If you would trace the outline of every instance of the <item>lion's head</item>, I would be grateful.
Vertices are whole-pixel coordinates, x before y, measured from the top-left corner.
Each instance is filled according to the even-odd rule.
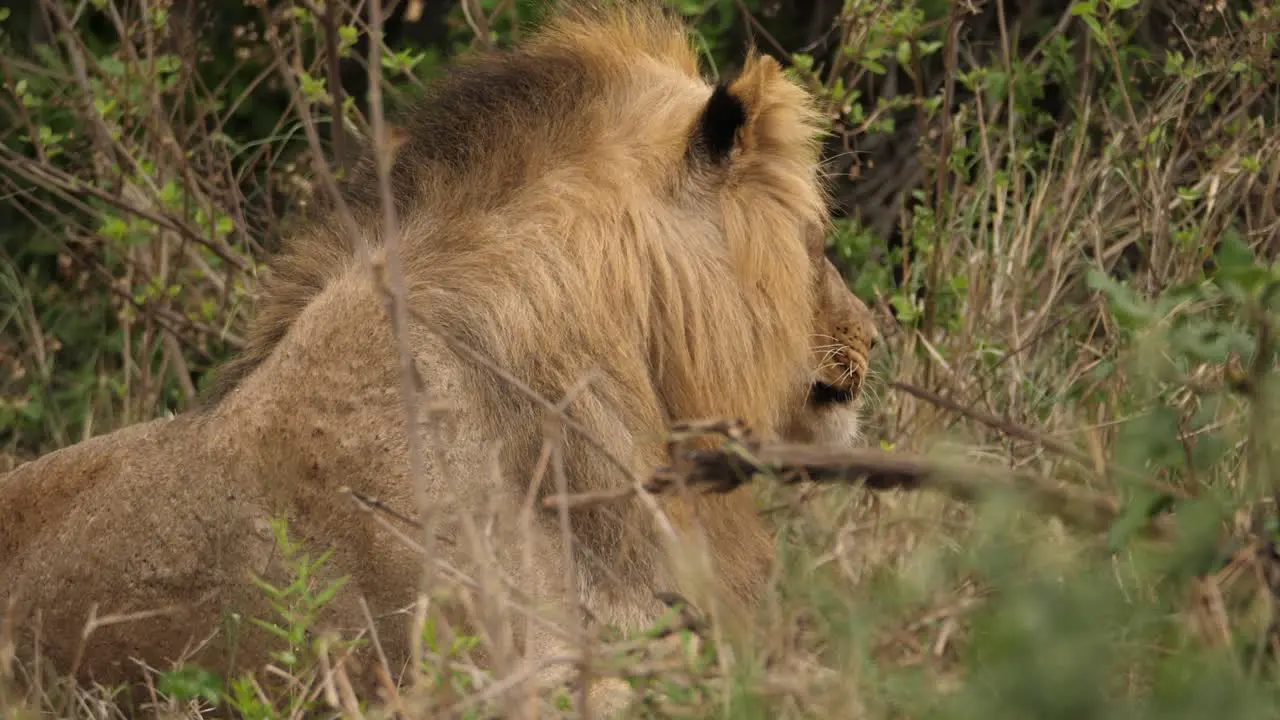
[[[649,3],[618,2],[601,9],[578,4],[558,15],[529,43],[511,52],[488,54],[463,62],[407,116],[391,173],[404,258],[416,304],[441,325],[465,335],[509,369],[540,382],[539,389],[555,394],[603,358],[629,394],[645,388],[672,420],[730,413],[762,428],[772,428],[804,392],[807,338],[821,251],[809,230],[825,221],[824,193],[816,170],[820,121],[806,93],[787,79],[774,59],[753,55],[733,82],[714,84],[702,78],[684,27]],[[384,241],[375,175],[366,161],[345,185],[345,200],[365,234],[352,238],[333,212],[299,230],[271,266],[249,333],[249,347],[223,369],[215,399],[224,395],[269,355],[302,309],[336,277],[353,270],[357,246],[379,247]],[[634,396],[626,403],[653,403]]]
[[[872,314],[863,302],[851,291],[834,265],[826,263],[820,274],[812,350],[814,357],[812,382],[804,407],[785,433],[788,441],[851,446],[861,439],[860,404],[869,369],[870,354],[879,342],[879,333]]]

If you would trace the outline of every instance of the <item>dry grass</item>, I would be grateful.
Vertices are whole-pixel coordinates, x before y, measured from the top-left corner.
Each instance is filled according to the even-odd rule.
[[[751,636],[726,638],[700,611],[671,596],[671,623],[642,638],[582,638],[577,651],[548,662],[567,669],[571,686],[585,674],[617,673],[646,688],[649,715],[768,717],[1184,716],[1257,710],[1278,699],[1271,665],[1280,585],[1274,527],[1277,274],[1273,263],[1280,246],[1280,147],[1273,85],[1279,11],[1259,5],[1252,20],[1183,40],[1184,66],[1135,80],[1116,74],[1134,60],[1118,30],[1093,36],[1070,14],[1029,53],[1016,55],[1002,14],[999,50],[985,60],[959,38],[963,4],[940,21],[944,61],[937,113],[920,101],[904,110],[922,128],[920,197],[899,216],[905,251],[854,258],[898,270],[899,281],[873,290],[886,340],[868,409],[872,449],[762,448],[730,422],[685,430],[718,433],[726,442],[648,480],[647,492],[721,490],[752,480],[780,538],[780,572]],[[303,211],[310,184],[330,192],[339,164],[326,162],[336,90],[313,84],[335,68],[322,50],[352,18],[276,10],[234,34],[232,82],[215,87],[166,55],[190,60],[209,50],[152,22],[135,4],[107,0],[102,18],[132,45],[106,54],[86,43],[85,4],[43,2],[56,29],[56,64],[7,47],[0,57],[10,124],[0,150],[5,213],[52,250],[38,252],[6,237],[0,245],[0,408],[12,429],[0,432],[0,472],[32,455],[189,405],[202,371],[238,347],[258,267],[288,208]],[[450,600],[449,583],[485,589],[483,604],[465,608],[481,631],[448,647],[422,645],[416,667],[403,675],[386,666],[382,697],[354,698],[339,642],[327,637],[294,672],[272,667],[227,691],[242,716],[518,716],[534,707],[552,715],[581,702],[576,693],[536,685],[506,642],[514,626],[541,621],[504,577],[466,577],[437,563],[432,603]],[[197,717],[206,711],[201,676],[156,670],[155,708],[126,709],[105,688],[73,687],[41,666],[15,662],[14,628],[0,622],[0,713],[5,717]],[[1073,121],[1039,144],[1017,93],[994,93],[991,71],[1043,84],[1056,37],[1076,39]],[[835,28],[849,48],[885,45],[883,24],[906,6],[854,3]],[[353,493],[351,506],[425,553],[435,535],[408,512]],[[253,143],[239,110],[269,87],[288,103]],[[349,106],[339,137],[389,138],[376,95],[370,120]],[[384,268],[390,320],[403,336],[409,314],[395,264]],[[366,66],[372,87],[396,93],[421,81],[376,62]],[[862,80],[866,71],[829,67],[803,76],[840,105],[834,77]],[[512,9],[461,0],[467,25],[483,31]],[[843,131],[867,134],[895,109],[871,110]],[[488,674],[471,661],[471,645],[483,645],[497,660]],[[632,488],[614,496],[552,500],[557,506],[620,501]],[[1124,17],[1100,10],[1093,16],[1105,31]],[[704,652],[685,652],[679,640],[697,636]],[[426,597],[410,614],[427,624]],[[841,224],[836,246],[858,231]],[[137,622],[137,617],[98,617],[95,622]],[[475,533],[477,558],[492,552]],[[555,472],[549,449],[539,473]]]

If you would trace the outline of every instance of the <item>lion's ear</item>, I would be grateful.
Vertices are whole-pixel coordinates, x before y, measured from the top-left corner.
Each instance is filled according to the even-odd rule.
[[[735,149],[750,150],[758,144],[759,125],[771,86],[783,80],[781,66],[771,57],[752,54],[747,60],[741,73],[733,82],[717,84],[702,111],[693,140],[691,150],[714,163],[724,162]]]
[[[733,149],[737,139],[738,132],[747,123],[747,109],[742,100],[733,94],[727,85],[722,83],[716,86],[701,114],[694,143],[694,152],[699,152],[712,162],[717,163],[724,161]]]

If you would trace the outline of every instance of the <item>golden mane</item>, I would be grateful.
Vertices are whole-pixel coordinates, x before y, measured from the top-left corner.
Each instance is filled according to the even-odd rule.
[[[810,276],[796,258],[779,253],[778,239],[797,234],[796,222],[825,223],[824,198],[814,176],[819,121],[802,91],[784,81],[774,61],[753,56],[731,90],[752,112],[740,132],[742,156],[727,168],[689,168],[688,144],[709,89],[701,79],[684,25],[645,2],[574,6],[552,19],[530,43],[516,50],[470,58],[435,86],[402,123],[407,139],[397,153],[391,176],[408,276],[416,288],[415,306],[432,308],[438,324],[465,334],[500,361],[542,365],[548,356],[577,355],[643,337],[665,390],[667,407],[674,417],[704,416],[731,397],[743,418],[763,427],[776,423],[777,397],[757,397],[778,387],[779,377],[762,383],[722,371],[759,351],[785,347],[792,354],[801,342],[776,342],[779,331],[796,340],[805,328],[769,304],[743,305],[737,289],[702,283],[709,272],[740,272],[743,283],[774,284],[773,294],[803,295]],[[333,278],[352,269],[358,242],[381,245],[378,190],[371,163],[365,160],[344,184],[345,202],[369,236],[351,239],[332,212],[298,230],[268,271],[246,349],[221,370],[214,401],[224,395],[277,344],[299,311]],[[692,215],[720,202],[724,239],[672,225],[671,204],[684,204]],[[543,368],[546,389],[571,383],[582,369],[566,359],[565,368]],[[595,302],[565,315],[563,297],[589,298]],[[794,367],[794,357],[760,363],[767,368]],[[548,335],[574,344],[548,353]],[[629,328],[601,326],[601,316],[632,324]],[[707,178],[724,188],[718,198],[707,191]],[[702,381],[714,375],[724,384],[714,388]],[[522,308],[497,305],[516,300]]]

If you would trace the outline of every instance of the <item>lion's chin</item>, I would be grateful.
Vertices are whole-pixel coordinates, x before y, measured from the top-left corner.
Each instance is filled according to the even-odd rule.
[[[815,444],[837,447],[856,447],[861,445],[863,438],[861,418],[857,408],[852,403],[830,406],[819,410],[813,433]]]
[[[790,440],[834,447],[858,447],[863,439],[861,416],[858,403],[852,390],[844,390],[817,381],[813,386],[804,408],[795,422]]]

